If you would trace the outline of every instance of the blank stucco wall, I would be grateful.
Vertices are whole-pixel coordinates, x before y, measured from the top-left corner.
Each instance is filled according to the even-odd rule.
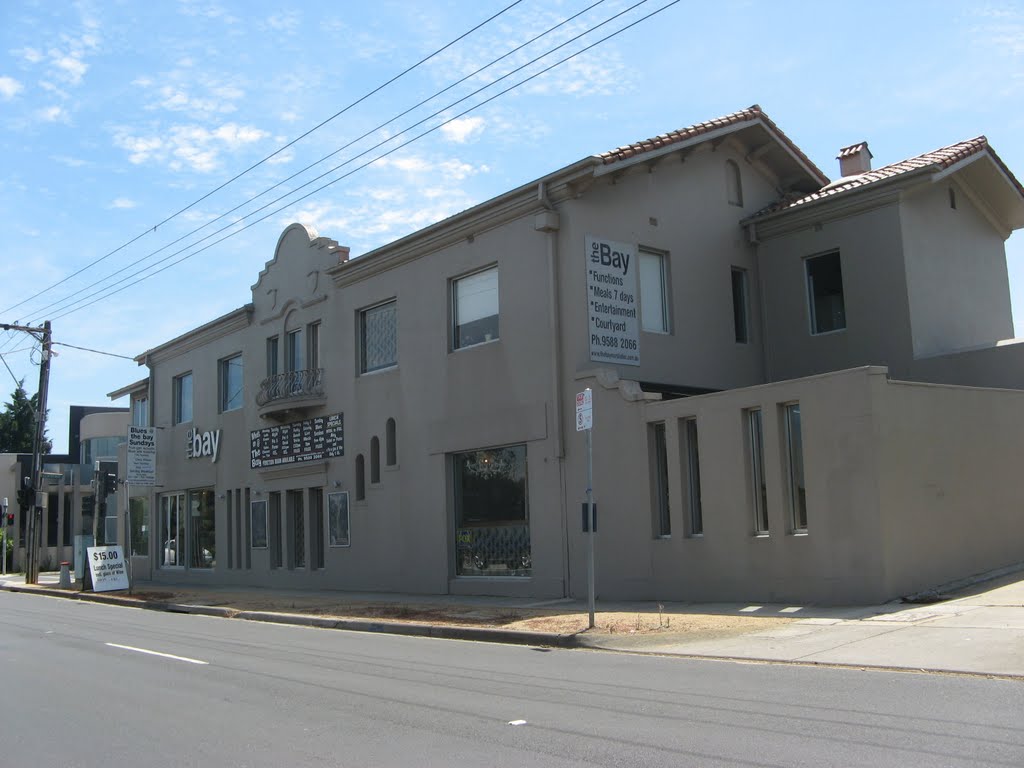
[[[951,181],[918,189],[901,201],[901,223],[914,356],[931,355],[1012,337],[1013,333],[1009,288],[1003,238],[973,205],[967,195]],[[956,208],[951,206],[951,193],[956,201]]]
[[[896,597],[1024,560],[1024,475],[1019,468],[1024,441],[1024,392],[894,382],[880,387],[878,395],[879,427],[879,473],[882,490],[885,558],[889,595]]]

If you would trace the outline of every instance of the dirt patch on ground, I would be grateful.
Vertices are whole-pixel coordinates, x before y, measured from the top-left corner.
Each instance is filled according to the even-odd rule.
[[[135,591],[131,597],[140,601],[226,607],[238,611],[261,611],[309,615],[337,619],[371,619],[376,621],[456,626],[487,627],[561,634],[571,634],[586,631],[589,635],[618,636],[622,639],[636,638],[638,642],[671,642],[731,636],[770,629],[794,621],[789,618],[708,614],[688,612],[599,612],[595,614],[596,629],[588,631],[589,617],[586,612],[568,612],[555,608],[487,607],[460,605],[340,602],[334,597],[315,595],[288,596],[235,593],[170,592],[143,589]]]

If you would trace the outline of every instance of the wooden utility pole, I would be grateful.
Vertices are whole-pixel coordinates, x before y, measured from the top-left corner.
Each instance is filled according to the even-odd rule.
[[[35,416],[35,431],[33,443],[31,478],[33,494],[32,503],[27,523],[26,540],[26,559],[25,584],[38,584],[39,570],[39,549],[42,527],[42,513],[45,497],[42,490],[42,474],[43,470],[42,451],[44,440],[52,339],[50,321],[46,321],[41,329],[35,328],[19,328],[15,326],[1,326],[8,329],[24,330],[33,334],[41,333],[41,355],[37,409]]]

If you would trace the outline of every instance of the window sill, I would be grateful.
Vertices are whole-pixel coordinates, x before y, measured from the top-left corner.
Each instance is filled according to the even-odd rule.
[[[790,535],[794,537],[808,537],[808,530],[795,530],[791,531]]]
[[[671,540],[672,537],[671,534],[667,534],[669,535],[659,535],[654,537],[654,541],[664,541]]]
[[[769,539],[770,537],[770,533],[765,532],[763,533],[757,533],[753,534],[753,538],[758,539]]]
[[[685,538],[693,540],[700,540],[704,538],[704,533],[693,533],[695,534],[690,534]]]
[[[449,354],[457,353],[465,350],[477,348],[494,344],[500,341],[500,337],[492,339],[478,342],[461,346],[460,347],[452,348]]]
[[[811,337],[823,337],[841,334],[846,332],[847,328],[845,326],[844,328],[836,329],[828,331],[824,331],[816,332],[812,330],[810,333]]]
[[[360,378],[369,376],[373,376],[387,373],[397,371],[399,366],[397,363],[391,365],[367,371],[360,372],[359,376]]]

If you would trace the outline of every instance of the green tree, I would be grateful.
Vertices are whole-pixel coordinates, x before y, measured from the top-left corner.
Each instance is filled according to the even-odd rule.
[[[33,449],[33,442],[35,431],[35,413],[38,406],[38,393],[29,398],[24,388],[22,379],[18,384],[11,397],[11,402],[5,403],[3,412],[0,412],[0,453],[31,453]],[[44,430],[42,451],[44,454],[50,452],[52,445],[51,441],[47,438]]]

